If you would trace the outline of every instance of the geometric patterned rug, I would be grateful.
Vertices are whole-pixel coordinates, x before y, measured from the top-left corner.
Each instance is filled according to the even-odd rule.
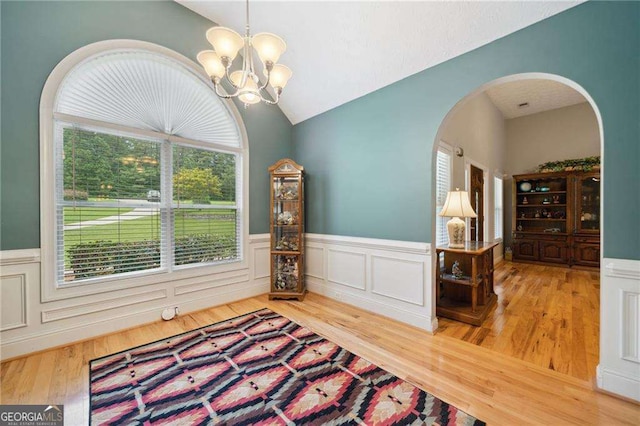
[[[485,425],[482,422],[286,318],[267,309],[258,311],[95,360],[90,362],[90,424],[181,425],[304,425]]]

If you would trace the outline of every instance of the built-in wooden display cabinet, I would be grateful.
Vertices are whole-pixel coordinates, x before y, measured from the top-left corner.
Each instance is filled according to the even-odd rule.
[[[573,266],[599,267],[600,255],[600,172],[557,172],[520,175],[515,175],[513,179],[513,207],[512,211],[513,253],[514,260]]]
[[[289,159],[283,159],[269,167],[270,177],[270,236],[271,280],[269,298],[294,299],[303,300],[306,290],[304,279],[304,168]]]

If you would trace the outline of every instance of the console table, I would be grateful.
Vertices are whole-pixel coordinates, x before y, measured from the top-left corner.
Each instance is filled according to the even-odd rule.
[[[449,318],[478,326],[482,324],[488,313],[496,302],[497,297],[493,289],[493,248],[497,246],[498,242],[485,242],[467,241],[464,248],[456,249],[445,246],[436,246],[436,315]],[[462,272],[462,276],[457,278],[453,274],[453,264],[457,261]]]

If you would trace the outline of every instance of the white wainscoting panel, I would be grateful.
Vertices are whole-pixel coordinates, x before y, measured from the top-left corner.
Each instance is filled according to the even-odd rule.
[[[305,259],[306,275],[318,279],[323,280],[325,276],[324,267],[324,249],[321,247],[310,246],[308,244],[305,250]]]
[[[0,276],[0,331],[4,331],[28,326],[27,315],[28,306],[27,299],[27,288],[32,279],[38,275],[39,271],[36,265],[31,265],[26,268],[21,265],[10,265],[3,266]]]
[[[404,322],[429,331],[434,331],[437,327],[437,322],[432,305],[430,244],[365,238],[339,236],[316,234],[306,234],[306,264],[305,268],[307,286],[310,291]]]
[[[622,325],[622,358],[636,363],[640,363],[640,293],[626,291],[622,291],[622,316],[623,320]]]
[[[339,250],[329,248],[327,261],[328,267],[328,280],[333,283],[362,290],[366,289],[366,254],[359,252],[352,252],[341,249]]]
[[[0,306],[2,310],[0,328],[0,353],[3,360],[33,352],[113,332],[130,327],[160,320],[160,314],[165,308],[178,307],[181,314],[203,309],[266,293],[269,289],[269,234],[250,235],[246,254],[249,261],[236,265],[228,264],[213,273],[193,274],[176,274],[175,280],[166,280],[159,276],[147,284],[90,294],[89,290],[77,296],[58,300],[41,300],[40,249],[7,251],[0,252]]]
[[[425,265],[422,260],[404,259],[396,256],[398,255],[390,256],[371,255],[371,270],[372,292],[379,295],[396,299],[402,301],[420,306],[424,306],[425,284]]]
[[[251,267],[253,271],[252,277],[254,280],[267,279],[270,277],[270,238],[269,234],[256,234],[250,236],[251,254]]]
[[[597,384],[602,389],[640,402],[640,260],[610,259],[605,258],[602,263],[604,267],[602,272],[601,297],[600,363],[597,370]]]

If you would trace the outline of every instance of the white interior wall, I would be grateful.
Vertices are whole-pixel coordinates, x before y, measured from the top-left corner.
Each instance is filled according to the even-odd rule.
[[[485,199],[487,215],[485,219],[488,232],[484,239],[493,241],[494,229],[494,217],[493,213],[494,199],[493,177],[497,174],[503,175],[506,165],[507,139],[506,134],[505,121],[502,114],[485,93],[480,93],[456,108],[451,118],[441,130],[442,139],[454,147],[461,147],[464,151],[463,157],[459,157],[454,154],[453,161],[453,188],[465,189],[465,161],[469,161],[486,167],[488,172],[485,182],[488,197]],[[494,253],[495,259],[499,260],[502,256],[502,244],[496,248]]]

